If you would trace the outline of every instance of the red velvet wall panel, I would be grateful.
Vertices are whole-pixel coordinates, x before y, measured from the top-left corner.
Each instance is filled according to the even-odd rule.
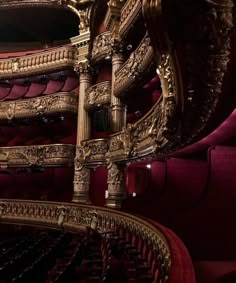
[[[90,197],[92,204],[99,206],[104,206],[105,202],[105,192],[107,189],[107,168],[103,166],[97,168],[96,169],[91,171],[90,186]]]

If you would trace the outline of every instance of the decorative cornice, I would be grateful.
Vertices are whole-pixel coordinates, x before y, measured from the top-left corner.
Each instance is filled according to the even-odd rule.
[[[54,202],[26,201],[10,200],[0,199],[0,222],[5,223],[16,223],[32,225],[37,225],[43,227],[48,227],[61,229],[62,225],[64,229],[71,231],[77,231],[81,230],[85,231],[86,227],[91,227],[96,219],[96,229],[101,232],[111,232],[117,226],[137,235],[151,247],[153,252],[158,255],[157,261],[160,268],[160,275],[163,280],[168,280],[168,276],[171,269],[171,250],[163,233],[155,227],[146,221],[130,214],[112,209],[103,208],[80,204],[58,203]]]
[[[137,86],[137,81],[140,81],[151,67],[153,64],[153,52],[152,48],[150,44],[150,38],[146,35],[136,50],[132,53],[128,59],[121,68],[116,71],[115,76],[114,91],[114,95],[118,97],[124,95],[125,92],[132,87]]]
[[[87,110],[95,108],[105,104],[110,104],[111,100],[111,81],[106,81],[92,86],[86,90],[85,100],[84,107]]]
[[[83,141],[82,140],[81,145],[76,147],[76,156],[77,160],[79,160],[81,164],[90,165],[90,166],[95,165],[95,166],[106,163],[106,154],[108,150],[108,140],[106,139],[95,139],[93,140]]]
[[[142,16],[142,5],[141,1],[138,1],[128,0],[123,7],[121,11],[120,25],[119,30],[119,35],[121,38],[125,37],[132,26],[134,25],[138,18]]]
[[[93,62],[97,62],[101,60],[104,60],[107,56],[111,56],[112,48],[111,35],[110,31],[108,31],[98,35],[94,40],[93,44],[92,55],[91,59]]]
[[[75,152],[75,145],[56,144],[51,145],[26,146],[0,147],[0,167],[18,167],[41,166],[53,166],[68,165],[72,165],[74,160]]]
[[[111,31],[113,35],[113,37],[115,37],[119,34],[116,34],[116,32],[118,33],[119,22],[120,20],[120,15],[121,9],[124,4],[124,1],[114,0],[110,0],[107,5],[108,5],[108,9],[104,20],[104,24],[106,28],[106,29]]]
[[[43,116],[51,114],[72,112],[73,113],[77,113],[78,109],[77,104],[78,96],[72,93],[59,93],[55,94],[46,96],[20,100],[12,101],[0,102],[0,120],[9,120],[25,118],[31,118],[39,116]]]
[[[29,55],[4,59],[0,59],[0,75],[1,79],[8,79],[18,77],[41,74],[45,74],[45,73],[66,68],[73,68],[74,62],[76,58],[76,48],[67,46],[57,48],[50,50]]]

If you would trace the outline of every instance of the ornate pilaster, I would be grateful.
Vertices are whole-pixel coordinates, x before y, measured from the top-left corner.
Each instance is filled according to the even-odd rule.
[[[126,122],[126,106],[122,104],[121,100],[115,96],[115,72],[122,66],[124,62],[124,58],[122,53],[123,49],[122,43],[115,40],[113,40],[112,47],[112,84],[111,103],[112,119],[111,124],[111,128],[112,132],[114,132],[121,131],[124,126],[125,126]]]
[[[112,162],[108,164],[108,177],[107,181],[108,185],[108,198],[106,201],[106,206],[112,208],[120,208],[121,206],[122,200],[124,199],[125,195],[125,175],[124,166],[123,164],[113,163]]]
[[[81,144],[81,140],[85,140],[90,138],[90,120],[89,113],[84,109],[86,94],[86,90],[91,86],[92,80],[91,69],[88,61],[84,61],[86,62],[82,62],[78,63],[75,67],[75,70],[79,73],[80,77],[80,89],[79,96],[78,113],[77,134],[77,145]]]
[[[81,162],[81,160],[79,157],[79,150],[78,150],[81,146],[82,141],[90,138],[90,120],[89,113],[84,109],[86,93],[87,88],[91,86],[92,80],[91,69],[88,61],[83,61],[85,62],[80,62],[75,65],[75,70],[80,76],[80,87],[78,109],[77,135],[77,146],[75,162],[74,185],[74,192],[73,201],[85,203],[83,202],[89,202],[89,192],[90,174],[90,170],[85,167]]]
[[[89,195],[90,175],[90,170],[84,166],[80,159],[76,157],[75,159],[75,163],[74,182],[74,187],[73,202],[84,203],[89,203]]]

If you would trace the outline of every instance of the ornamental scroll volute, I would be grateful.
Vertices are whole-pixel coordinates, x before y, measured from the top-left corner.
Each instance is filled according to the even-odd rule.
[[[179,133],[181,117],[181,114],[183,110],[183,95],[182,78],[178,60],[172,43],[168,35],[164,20],[161,0],[157,1],[153,4],[153,1],[147,0],[143,0],[142,7],[143,13],[154,52],[154,56],[157,68],[157,73],[159,76],[161,81],[163,94],[161,108],[161,113],[157,113],[156,118],[154,118],[153,124],[150,130],[150,135],[158,146],[157,148],[168,141],[172,141],[179,137]]]

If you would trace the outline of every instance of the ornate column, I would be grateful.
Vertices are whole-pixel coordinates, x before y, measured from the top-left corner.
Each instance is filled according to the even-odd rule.
[[[125,196],[126,188],[125,189],[126,184],[125,179],[125,168],[123,164],[115,163],[109,163],[108,166],[108,177],[107,181],[108,185],[108,197],[106,201],[106,206],[112,208],[120,208],[123,200]]]
[[[90,66],[88,61],[83,61],[85,62],[80,62],[75,66],[75,70],[79,73],[80,77],[80,87],[79,98],[78,111],[77,134],[77,143],[75,163],[74,184],[74,188],[73,201],[81,203],[89,203],[89,195],[90,173],[90,169],[86,168],[81,160],[80,154],[82,147],[82,141],[90,138],[90,120],[89,113],[84,109],[85,101],[85,97],[86,89],[91,86],[92,78]]]
[[[117,98],[114,94],[115,76],[115,72],[121,67],[124,62],[124,58],[122,52],[122,48],[123,50],[121,43],[114,40],[114,43],[112,47],[112,82],[111,103],[111,114],[112,112],[111,128],[112,132],[114,132],[121,131],[124,126],[125,128],[126,122],[126,107],[119,98]]]

